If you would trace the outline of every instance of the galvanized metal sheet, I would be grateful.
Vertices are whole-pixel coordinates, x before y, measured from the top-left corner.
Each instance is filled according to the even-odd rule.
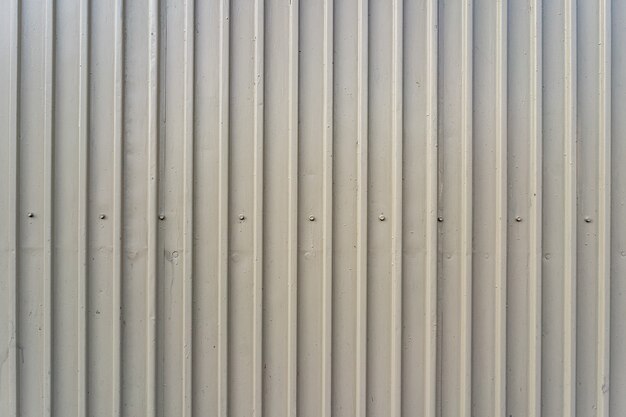
[[[555,0],[212,0],[115,0],[6,0],[0,18],[0,416],[373,416],[618,416],[626,411],[626,212],[626,2]]]

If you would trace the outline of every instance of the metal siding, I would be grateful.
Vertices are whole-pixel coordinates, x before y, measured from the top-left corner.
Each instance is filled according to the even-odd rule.
[[[626,120],[626,2],[557,0],[290,0],[152,0],[99,2],[87,0],[7,0],[0,17],[0,394],[1,416],[272,416],[299,417],[614,416],[626,414],[626,324]]]

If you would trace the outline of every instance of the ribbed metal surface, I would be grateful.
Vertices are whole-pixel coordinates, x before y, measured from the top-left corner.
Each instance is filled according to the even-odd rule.
[[[626,2],[615,0],[208,0],[5,0],[0,17],[0,416],[373,417],[617,416],[626,414],[626,22]]]

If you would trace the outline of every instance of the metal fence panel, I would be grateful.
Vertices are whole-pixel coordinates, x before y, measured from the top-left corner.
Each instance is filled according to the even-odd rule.
[[[402,417],[615,416],[626,414],[626,77],[626,2],[617,0],[136,0],[5,0],[0,15],[0,416]]]

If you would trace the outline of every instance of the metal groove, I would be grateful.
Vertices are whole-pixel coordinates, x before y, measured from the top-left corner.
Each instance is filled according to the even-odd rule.
[[[357,203],[356,222],[357,226],[356,241],[356,289],[355,358],[355,413],[357,417],[365,417],[367,413],[367,294],[368,290],[367,273],[367,261],[368,245],[367,228],[368,204],[368,114],[369,110],[368,97],[368,90],[369,74],[368,70],[369,56],[369,0],[358,0],[357,42],[357,168]]]
[[[471,413],[471,328],[472,248],[472,132],[473,78],[472,71],[473,31],[473,0],[463,0],[461,6],[461,34],[462,38],[461,53],[461,126],[462,130],[461,139],[462,166],[461,193],[460,201],[462,214],[460,235],[461,245],[461,259],[460,282],[461,287],[460,314],[460,340],[459,350],[460,354],[459,365],[460,396],[458,414],[462,417],[469,417]]]
[[[52,248],[53,244],[53,204],[54,146],[54,88],[55,54],[54,47],[55,21],[54,0],[47,0],[44,7],[44,69],[43,74],[44,78],[43,105],[43,153],[44,157],[43,164],[44,177],[43,210],[43,298],[42,302],[43,306],[42,341],[43,347],[42,370],[41,380],[42,384],[42,416],[52,416],[52,377],[53,367],[52,360],[53,338],[52,318],[53,310],[52,302],[53,280]]]
[[[332,417],[332,323],[333,311],[332,307],[333,263],[333,229],[332,224],[333,198],[333,80],[334,10],[334,0],[324,0],[323,57],[323,66],[324,70],[323,79],[323,157],[322,166],[323,185],[322,198],[323,214],[322,249],[323,253],[322,270],[322,375],[322,386],[321,413],[323,417]]]
[[[598,296],[597,351],[596,403],[598,416],[608,417],[610,412],[609,406],[610,356],[610,290],[611,256],[611,18],[610,14],[611,0],[600,0],[599,5],[599,48],[598,90],[599,97],[598,120],[598,164],[599,168],[598,179],[598,285],[597,292]]]
[[[264,35],[265,29],[265,0],[255,0],[254,55],[255,74],[254,85],[254,177],[253,194],[254,227],[253,236],[253,303],[254,307],[253,318],[253,416],[261,417],[263,413],[263,260],[264,194],[263,190],[264,174],[264,97],[265,75],[264,71],[265,39]]]
[[[148,209],[147,217],[148,227],[148,237],[147,274],[145,295],[146,301],[146,417],[157,417],[157,321],[157,294],[158,252],[158,216],[159,180],[158,176],[159,168],[159,111],[158,107],[159,99],[159,29],[159,0],[150,0],[148,7],[149,57],[147,80],[148,94]]]
[[[288,324],[287,335],[288,350],[287,355],[287,416],[296,417],[298,413],[297,369],[298,355],[297,339],[298,325],[297,308],[298,294],[298,201],[298,124],[299,56],[299,0],[291,0],[289,7],[288,40],[288,152],[289,159],[288,166],[288,208],[287,267],[288,283],[287,320]]]
[[[563,283],[564,287],[563,345],[563,417],[575,417],[576,413],[576,271],[577,260],[576,251],[577,246],[576,225],[577,209],[576,192],[577,188],[576,175],[577,170],[576,139],[576,120],[577,116],[576,99],[576,87],[577,83],[576,66],[576,44],[577,40],[575,0],[564,0],[564,89],[564,136],[563,140],[564,170],[564,234],[563,238],[564,248]]]
[[[219,207],[218,212],[218,314],[218,360],[217,393],[218,400],[217,411],[219,417],[227,417],[229,405],[228,380],[228,284],[229,233],[228,220],[229,198],[229,159],[230,91],[229,87],[230,55],[230,0],[220,0],[219,56],[219,98],[218,133],[219,137],[218,162],[219,167],[218,190]]]
[[[78,124],[78,154],[79,162],[78,185],[79,189],[78,205],[78,245],[79,249],[78,264],[78,279],[77,284],[78,312],[77,310],[78,326],[77,333],[78,337],[77,346],[78,355],[77,378],[78,393],[77,404],[77,413],[79,417],[86,417],[88,413],[88,381],[87,377],[88,367],[87,355],[88,347],[88,283],[87,279],[88,271],[88,202],[89,190],[88,169],[89,147],[89,47],[90,38],[89,29],[89,16],[90,12],[88,0],[82,0],[80,4],[79,77]]]
[[[541,411],[541,299],[542,277],[541,273],[542,205],[542,51],[542,24],[541,20],[542,0],[534,0],[531,6],[530,15],[530,66],[529,70],[530,78],[530,136],[529,143],[530,171],[529,194],[530,198],[529,227],[529,272],[528,305],[529,314],[528,323],[529,327],[528,367],[528,403],[527,410],[529,417],[540,417]]]
[[[424,417],[435,417],[436,413],[437,391],[437,313],[438,306],[437,299],[437,252],[437,223],[438,207],[437,203],[438,187],[438,80],[437,72],[438,66],[438,0],[428,0],[427,5],[427,91],[426,130],[427,134],[426,189],[426,288],[425,293],[426,299],[425,310],[427,317],[426,323],[428,327],[424,338],[425,344],[425,378],[424,385],[426,389],[425,395],[424,412]]]
[[[114,203],[113,228],[113,263],[112,296],[112,396],[112,416],[121,416],[122,396],[122,364],[122,329],[121,325],[122,295],[122,256],[123,242],[122,229],[123,213],[122,209],[123,183],[123,100],[124,58],[124,7],[123,0],[116,0],[114,7],[114,89],[113,132],[114,165],[113,196]]]
[[[181,414],[185,417],[191,417],[193,413],[193,305],[194,275],[194,153],[194,128],[195,50],[195,0],[186,0],[184,14],[184,74],[183,121],[184,185],[184,204],[183,223],[184,247],[183,284],[183,384],[182,388],[183,400],[183,409]]]
[[[402,200],[403,178],[402,158],[403,150],[403,98],[402,94],[403,42],[403,0],[393,0],[392,5],[393,10],[392,23],[392,99],[391,109],[392,113],[391,132],[392,139],[391,150],[392,158],[391,165],[392,187],[391,192],[392,206],[391,267],[391,373],[390,378],[391,404],[390,417],[400,417],[402,412],[401,389],[402,379]]]
[[[506,334],[507,312],[506,308],[507,288],[507,223],[508,219],[507,210],[507,148],[508,134],[507,119],[508,115],[507,88],[507,59],[508,45],[507,28],[506,23],[508,11],[508,0],[499,0],[497,4],[496,19],[496,64],[495,96],[496,104],[495,139],[496,166],[495,205],[496,226],[495,249],[495,309],[494,372],[494,415],[506,415]]]

